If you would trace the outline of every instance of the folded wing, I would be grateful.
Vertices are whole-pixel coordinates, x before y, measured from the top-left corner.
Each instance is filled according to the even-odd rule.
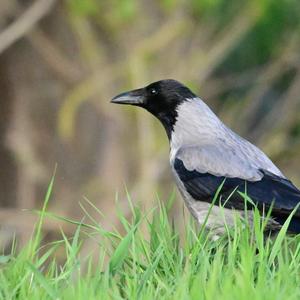
[[[223,183],[223,185],[218,202],[223,204],[227,207],[239,209],[243,209],[245,204],[240,192],[247,194],[259,208],[263,208],[268,209],[272,205],[272,215],[280,219],[283,217],[283,222],[300,201],[300,191],[288,179],[268,171],[272,169],[272,162],[269,160],[259,168],[257,161],[253,164],[251,159],[246,159],[227,148],[227,154],[211,146],[199,148],[193,147],[187,147],[178,151],[174,159],[173,166],[175,172],[187,191],[195,200],[211,202],[219,186]],[[300,217],[300,210],[298,210],[295,215]]]

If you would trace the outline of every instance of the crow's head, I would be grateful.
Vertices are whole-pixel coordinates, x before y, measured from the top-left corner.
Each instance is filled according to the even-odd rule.
[[[162,80],[152,83],[145,87],[123,93],[118,95],[111,100],[112,103],[133,105],[141,107],[147,110],[159,119],[167,130],[168,135],[171,128],[174,124],[176,122],[177,112],[176,108],[182,103],[188,99],[196,97],[188,88],[179,82],[175,80],[171,79],[165,79],[167,80]]]

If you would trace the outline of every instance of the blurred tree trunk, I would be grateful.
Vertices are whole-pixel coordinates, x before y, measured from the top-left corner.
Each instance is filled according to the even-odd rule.
[[[2,206],[7,207],[12,207],[16,204],[17,194],[17,167],[13,156],[8,147],[6,139],[7,132],[11,118],[12,114],[12,110],[14,102],[11,92],[10,87],[10,83],[9,79],[7,75],[7,68],[9,61],[9,54],[7,54],[0,56],[0,92],[1,90],[0,105],[1,109],[0,110],[0,195],[1,193],[0,201]]]

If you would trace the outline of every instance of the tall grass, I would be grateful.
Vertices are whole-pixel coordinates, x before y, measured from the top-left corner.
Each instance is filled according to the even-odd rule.
[[[65,219],[66,222],[72,222],[75,226],[74,236],[70,239],[63,234],[61,240],[42,246],[41,229],[45,217],[56,217],[62,219],[47,212],[46,208],[53,185],[53,180],[49,187],[44,206],[40,214],[40,218],[31,240],[26,247],[17,251],[14,245],[10,256],[0,256],[0,299],[163,299],[296,299],[300,299],[300,245],[298,236],[286,236],[286,225],[275,238],[267,238],[263,232],[264,224],[259,215],[258,211],[254,211],[254,227],[250,229],[246,222],[237,219],[234,228],[227,228],[225,235],[216,240],[211,239],[210,233],[197,227],[191,219],[185,226],[185,232],[181,237],[176,227],[176,220],[168,220],[168,210],[170,206],[159,203],[146,215],[130,203],[133,217],[129,221],[119,212],[119,219],[123,226],[125,234],[104,230],[86,211],[86,219],[90,222],[78,222]],[[91,256],[83,257],[81,249],[86,238],[97,240],[95,251],[99,257]],[[55,254],[59,249],[65,251],[66,258],[63,263],[57,262]],[[86,202],[96,210],[92,203]]]

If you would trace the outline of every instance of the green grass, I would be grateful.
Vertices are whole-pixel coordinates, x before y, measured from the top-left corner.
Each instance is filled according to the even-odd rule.
[[[197,229],[193,221],[186,222],[185,233],[180,237],[174,221],[168,221],[168,210],[170,205],[165,206],[159,203],[152,211],[145,215],[137,208],[131,205],[133,216],[129,222],[120,212],[119,217],[126,234],[106,231],[86,212],[86,222],[77,222],[61,218],[74,224],[74,236],[70,239],[63,234],[60,241],[42,246],[42,225],[45,217],[57,217],[45,211],[53,184],[53,180],[50,185],[40,217],[32,238],[26,247],[18,251],[14,245],[10,256],[0,256],[0,299],[127,299],[252,299],[300,299],[300,249],[299,236],[290,237],[285,235],[286,225],[275,239],[266,238],[263,233],[264,224],[260,220],[258,212],[255,212],[255,225],[252,230],[245,222],[237,219],[234,229],[228,228],[226,234],[214,242],[205,230]],[[95,252],[98,256],[83,256],[81,249],[87,238],[95,240]],[[65,252],[66,260],[62,263],[56,262],[56,253],[61,250]],[[88,200],[87,204],[97,211]]]

